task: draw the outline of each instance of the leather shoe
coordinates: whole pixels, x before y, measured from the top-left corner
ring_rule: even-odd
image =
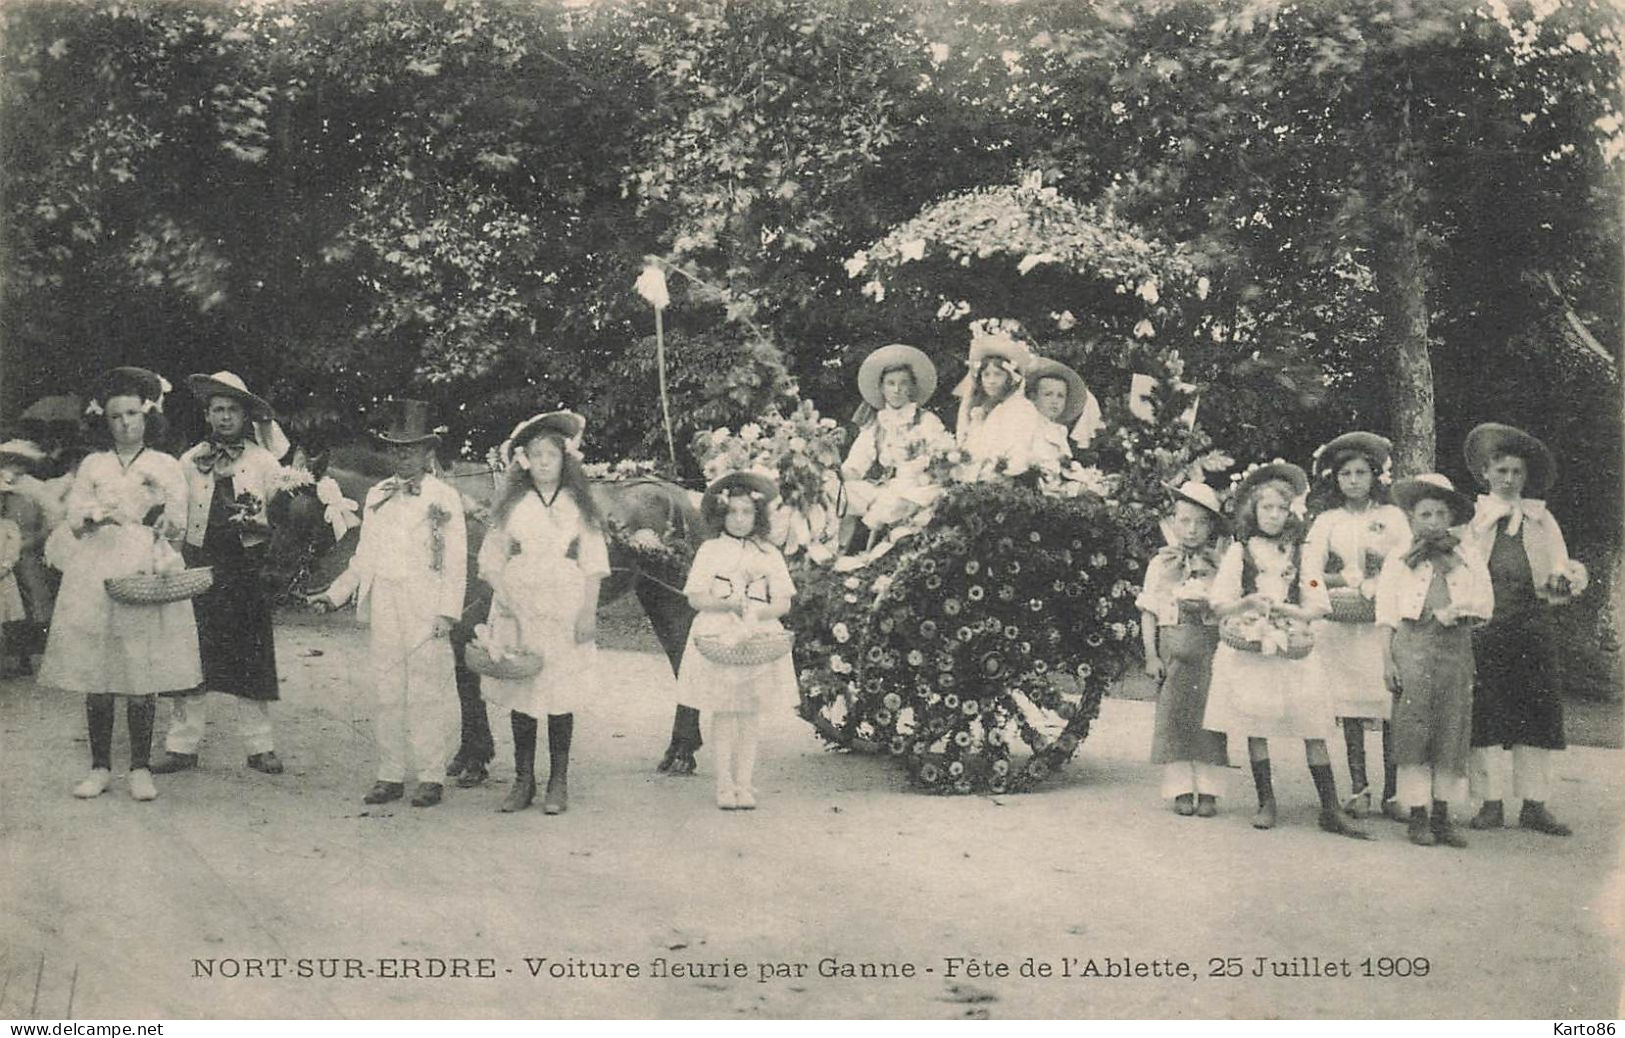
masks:
[[[401,799],[404,795],[404,783],[377,781],[364,797],[363,802],[371,806]]]
[[[195,769],[198,765],[198,755],[179,753],[168,751],[161,760],[151,765],[149,771],[154,774],[168,774]]]
[[[276,775],[284,773],[284,766],[273,750],[249,755],[247,759],[248,767],[266,774]]]
[[[443,787],[442,783],[420,782],[410,802],[413,807],[427,807],[437,805],[442,801],[443,793]]]
[[[1546,808],[1542,802],[1525,800],[1520,812],[1519,827],[1549,835],[1563,837],[1572,836],[1572,830],[1566,825],[1556,820]]]

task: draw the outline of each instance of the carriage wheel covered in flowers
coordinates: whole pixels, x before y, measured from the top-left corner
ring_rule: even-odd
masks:
[[[902,761],[919,784],[938,793],[1002,792],[1028,789],[1064,765],[1087,736],[1105,690],[1137,653],[1138,614],[1133,598],[1143,548],[1117,507],[1091,497],[1060,501],[1002,481],[954,488],[941,502],[931,526],[906,550],[898,550],[857,575],[808,571],[798,622],[797,660],[803,698],[802,713],[825,739],[842,746],[888,752]]]

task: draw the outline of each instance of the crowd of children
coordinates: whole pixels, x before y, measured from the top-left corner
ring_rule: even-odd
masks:
[[[1245,746],[1257,797],[1256,829],[1278,823],[1270,739],[1302,740],[1325,832],[1369,839],[1351,820],[1374,813],[1405,823],[1412,843],[1465,846],[1449,810],[1478,800],[1473,829],[1502,826],[1507,749],[1521,827],[1558,836],[1570,833],[1546,807],[1553,753],[1566,745],[1550,647],[1554,611],[1583,591],[1586,577],[1541,498],[1554,481],[1552,454],[1535,436],[1493,422],[1474,429],[1464,445],[1468,469],[1487,491],[1473,502],[1434,472],[1387,484],[1393,444],[1372,432],[1347,432],[1314,451],[1312,473],[1283,460],[1251,468],[1236,488],[1230,516],[1206,483],[1171,485],[1166,544],[1149,563],[1139,598],[1146,673],[1159,683],[1151,761],[1162,766],[1161,791],[1181,816],[1215,817],[1232,755]],[[131,734],[130,793],[140,801],[157,796],[150,774],[189,767],[196,743],[175,743],[186,709],[178,702],[169,750],[180,766],[149,767],[156,694],[202,688],[212,663],[189,602],[134,606],[110,598],[105,579],[144,569],[185,541],[203,543],[218,505],[213,479],[229,480],[248,448],[217,436],[187,455],[199,473],[146,446],[162,420],[163,380],[141,368],[118,368],[100,381],[91,410],[107,448],[86,457],[71,480],[60,530],[38,555],[63,571],[40,682],[85,694],[93,769],[74,794],[92,798],[108,788],[115,699],[124,700]],[[516,813],[533,803],[540,719],[546,717],[550,766],[543,811],[565,812],[574,712],[594,683],[598,585],[610,573],[604,523],[580,465],[585,419],[562,409],[521,421],[502,446],[503,480],[476,563],[494,596],[475,646],[489,660],[544,659],[541,669],[491,669],[482,682],[484,699],[509,711],[517,774],[499,810]],[[366,494],[360,543],[347,570],[310,601],[323,609],[354,603],[368,625],[378,764],[369,805],[401,799],[415,776],[414,806],[438,804],[458,703],[449,633],[461,617],[468,577],[463,499],[431,471],[438,436],[421,401],[389,401],[389,427],[377,433],[396,469]],[[699,548],[682,591],[697,614],[678,670],[677,701],[710,717],[719,808],[752,810],[760,712],[796,702],[796,680],[788,655],[739,656],[739,647],[779,642],[796,587],[769,533],[777,488],[769,474],[733,472],[706,488],[700,511],[713,536]],[[1015,477],[1065,460],[1099,428],[1099,406],[1076,372],[1011,340],[983,337],[970,354],[956,433],[973,478]],[[874,538],[935,499],[920,467],[920,442],[946,433],[925,407],[938,381],[932,361],[919,349],[897,343],[875,351],[858,372],[866,407],[845,473],[855,520]],[[41,535],[27,510],[11,506],[0,520],[0,621],[23,616],[17,576],[29,576]],[[194,385],[200,399],[268,419],[270,409],[226,372]],[[31,443],[0,444],[8,487],[41,456]],[[1339,801],[1328,744],[1342,725],[1351,795]],[[1369,788],[1366,741],[1380,732],[1383,775],[1380,799]],[[188,504],[188,474],[209,491]],[[267,631],[266,670],[276,680]]]
[[[1172,488],[1171,543],[1150,562],[1140,598],[1148,673],[1161,681],[1151,760],[1165,765],[1164,793],[1179,814],[1212,817],[1221,793],[1226,746],[1245,738],[1259,806],[1252,825],[1267,830],[1278,820],[1267,741],[1272,736],[1302,738],[1320,802],[1319,825],[1328,832],[1363,839],[1370,834],[1344,820],[1371,808],[1364,744],[1368,726],[1382,731],[1384,782],[1380,814],[1405,824],[1413,844],[1465,847],[1449,811],[1474,799],[1483,805],[1469,825],[1478,830],[1503,826],[1503,749],[1511,749],[1520,827],[1560,837],[1571,832],[1547,808],[1552,753],[1564,747],[1562,701],[1555,685],[1550,646],[1552,608],[1570,602],[1586,585],[1585,567],[1568,557],[1560,529],[1542,501],[1521,496],[1550,489],[1554,463],[1544,443],[1520,430],[1490,422],[1471,431],[1465,450],[1468,469],[1489,491],[1473,502],[1436,472],[1397,481],[1381,501],[1393,444],[1370,432],[1345,433],[1315,452],[1322,510],[1306,531],[1295,507],[1316,505],[1307,472],[1285,461],[1256,467],[1240,482],[1235,497],[1233,540],[1215,564],[1225,525],[1215,493],[1199,482]],[[1341,719],[1354,795],[1339,806],[1326,743]]]

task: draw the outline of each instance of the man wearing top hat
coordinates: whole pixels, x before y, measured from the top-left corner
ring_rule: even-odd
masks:
[[[379,757],[375,784],[362,800],[371,805],[402,799],[408,777],[417,776],[413,806],[428,807],[440,803],[444,786],[440,770],[457,729],[458,697],[450,635],[465,607],[467,544],[462,499],[456,490],[429,471],[439,432],[428,427],[428,402],[400,399],[388,401],[389,428],[374,433],[388,448],[396,472],[367,492],[360,539],[350,565],[327,589],[308,598],[318,608],[335,608],[355,600],[358,618],[369,625],[370,676],[375,697],[373,731]]]
[[[249,768],[268,774],[284,771],[274,749],[270,704],[279,698],[271,598],[262,577],[272,533],[266,509],[277,490],[278,457],[288,446],[274,422],[269,403],[249,391],[240,377],[226,370],[209,375],[193,374],[188,381],[194,394],[205,407],[211,435],[181,455],[189,499],[184,552],[189,565],[213,567],[214,584],[194,601],[204,682],[195,693],[174,697],[165,757],[151,768],[159,774],[196,768],[205,722],[206,692],[225,692],[241,700],[239,718]]]

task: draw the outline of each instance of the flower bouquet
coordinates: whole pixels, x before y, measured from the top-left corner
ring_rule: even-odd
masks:
[[[1220,637],[1224,644],[1238,651],[1280,656],[1286,659],[1295,660],[1306,658],[1314,648],[1314,637],[1308,625],[1287,617],[1259,612],[1248,612],[1226,618],[1220,625]]]

